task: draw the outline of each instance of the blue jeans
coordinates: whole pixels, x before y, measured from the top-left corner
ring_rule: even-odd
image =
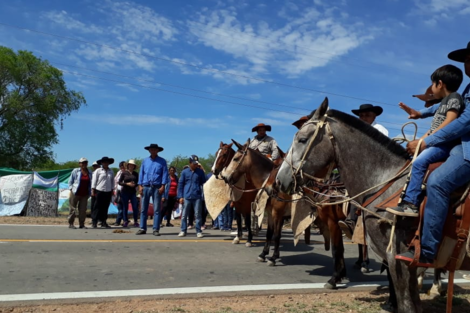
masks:
[[[221,230],[224,229],[225,225],[225,216],[224,212],[226,208],[225,206],[224,209],[220,213],[217,218],[218,225]]]
[[[137,202],[137,198],[135,193],[131,194],[128,194],[122,191],[121,196],[121,204],[123,208],[122,210],[124,223],[125,222],[129,222],[128,217],[128,207],[129,201],[131,202],[134,219],[136,222],[137,218],[138,211]]]
[[[224,210],[225,217],[224,220],[224,227],[226,230],[230,230],[232,229],[233,219],[233,208],[230,207],[230,203],[229,203]]]
[[[192,211],[194,211],[195,212],[196,220],[195,226],[197,234],[202,232],[201,228],[202,206],[202,200],[200,199],[184,199],[184,202],[181,223],[181,231],[185,233],[187,232],[187,223],[188,213]]]
[[[142,200],[142,208],[141,213],[140,228],[147,231],[147,225],[148,209],[151,196],[153,200],[154,217],[153,220],[153,230],[159,231],[160,227],[160,218],[161,204],[162,194],[159,193],[159,188],[162,186],[153,186],[149,187],[144,187],[143,191]]]
[[[427,185],[427,196],[428,196],[424,213],[424,218],[421,242],[421,247],[422,255],[428,258],[435,258],[437,254],[439,244],[442,239],[442,234],[448,211],[450,200],[450,194],[458,188],[466,184],[470,181],[470,161],[464,160],[462,146],[461,144],[454,147],[450,152],[449,158],[438,168],[430,175]]]
[[[123,219],[123,206],[121,201],[116,204],[117,206],[118,212],[115,223],[118,224],[120,224]],[[124,221],[126,221],[125,218]]]
[[[413,162],[412,167],[411,179],[406,190],[406,194],[403,200],[418,206],[422,199],[421,197],[422,191],[421,187],[425,176],[427,171],[430,164],[440,161],[445,160],[449,155],[451,147],[434,146],[425,149],[421,152]]]

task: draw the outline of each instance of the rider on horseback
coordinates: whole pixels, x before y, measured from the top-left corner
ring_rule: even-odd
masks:
[[[447,160],[429,176],[427,184],[427,200],[424,212],[424,220],[421,239],[421,254],[418,266],[431,266],[437,254],[439,245],[442,239],[443,230],[450,202],[450,194],[456,189],[469,183],[470,179],[470,83],[465,89],[462,95],[465,108],[461,115],[455,120],[442,129],[424,138],[420,147],[418,147],[418,140],[412,141],[407,146],[408,153],[414,153],[416,149],[422,150],[428,147],[435,147],[449,144],[456,140],[460,140],[462,143],[453,147]],[[470,41],[466,48],[451,52],[448,56],[451,60],[464,63],[466,76],[470,77]],[[432,107],[418,112],[410,108],[410,118],[418,118],[422,116],[428,116],[437,109]],[[408,262],[412,262],[414,257],[414,250],[396,256],[396,259]]]
[[[459,116],[463,110],[463,99],[457,91],[463,80],[463,74],[460,69],[452,65],[445,65],[436,70],[431,76],[432,84],[432,91],[435,98],[442,100],[434,116],[431,128],[422,138],[423,139],[435,132],[445,127]],[[417,156],[413,161],[411,177],[406,190],[406,194],[403,198],[402,202],[396,207],[392,208],[387,208],[387,211],[400,216],[406,216],[417,217],[419,212],[419,204],[422,199],[422,191],[421,187],[427,171],[430,164],[444,160],[449,156],[449,152],[456,143],[451,143],[443,145],[428,147]],[[404,104],[400,102],[400,107],[407,111],[408,107]]]
[[[249,148],[256,149],[264,155],[267,156],[273,160],[279,159],[279,153],[277,149],[277,144],[274,138],[273,138],[265,134],[267,131],[271,131],[271,126],[261,123],[252,128],[252,132],[257,132],[257,134],[250,143]]]
[[[363,104],[357,109],[352,111],[352,113],[358,116],[360,120],[366,123],[371,125],[382,133],[386,136],[388,136],[388,130],[383,126],[375,122],[376,117],[382,114],[383,108],[379,106],[374,106],[371,104]],[[349,210],[348,217],[343,221],[339,221],[339,226],[348,239],[352,239],[352,237],[358,217],[356,210],[350,208]]]

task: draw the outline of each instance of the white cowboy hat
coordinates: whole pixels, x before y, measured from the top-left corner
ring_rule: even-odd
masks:
[[[135,160],[131,159],[129,160],[127,165],[132,165],[137,166],[137,163],[136,165]]]

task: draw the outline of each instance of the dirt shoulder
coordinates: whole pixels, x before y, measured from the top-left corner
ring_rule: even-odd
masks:
[[[381,305],[387,300],[388,294],[385,290],[375,290],[371,291],[356,291],[352,292],[338,291],[323,293],[304,294],[300,293],[253,296],[194,297],[188,298],[152,299],[111,300],[107,299],[82,300],[71,304],[63,304],[57,303],[51,304],[23,305],[9,306],[4,304],[0,304],[0,313],[7,312],[61,312],[66,313],[89,312],[142,313],[153,312],[164,312],[201,313],[205,312],[222,313],[233,313],[237,312],[250,313],[275,313],[280,312],[303,313],[321,313],[325,312],[338,313],[342,312],[355,313],[375,313],[381,311]],[[470,290],[464,289],[458,289],[454,298],[453,313],[470,312]],[[423,312],[430,313],[440,313],[445,312],[445,298],[432,299],[424,294],[420,297],[423,301]]]

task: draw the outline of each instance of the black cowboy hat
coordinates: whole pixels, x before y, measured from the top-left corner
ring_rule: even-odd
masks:
[[[151,148],[155,148],[159,150],[157,151],[161,151],[160,152],[164,150],[165,149],[161,147],[157,144],[150,144],[150,145],[145,147],[146,150],[149,150]]]
[[[383,110],[383,108],[379,106],[374,106],[371,104],[363,104],[358,108],[360,109],[352,110],[352,113],[358,116],[359,116],[360,113],[370,111],[376,114],[376,116],[378,116],[382,114]]]
[[[470,55],[470,42],[468,42],[467,47],[462,49],[460,49],[453,51],[448,54],[448,58],[454,61],[459,62],[465,62],[465,57],[466,59],[467,55]]]
[[[252,132],[256,132],[260,127],[265,127],[266,131],[271,131],[271,127],[270,125],[266,125],[263,123],[261,123],[252,128]]]
[[[106,161],[109,162],[109,164],[113,164],[114,162],[114,158],[109,158],[106,156],[104,157],[102,157],[102,159],[96,161],[99,165],[103,164],[101,163]]]

